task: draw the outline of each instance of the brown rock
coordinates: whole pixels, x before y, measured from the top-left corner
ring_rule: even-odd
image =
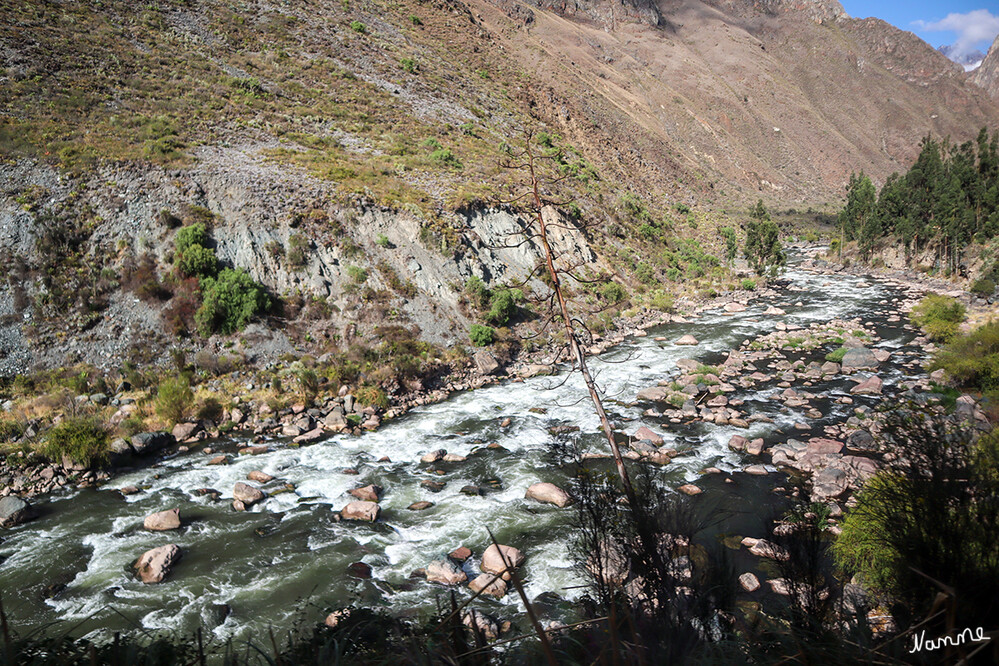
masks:
[[[463,546],[456,549],[449,554],[449,557],[459,562],[463,562],[472,556],[472,551],[468,548]]]
[[[457,585],[467,580],[467,575],[459,566],[449,559],[444,559],[431,562],[427,566],[425,571],[428,582],[449,585]]]
[[[210,460],[206,465],[222,465],[228,463],[228,457],[225,455],[218,455]]]
[[[234,499],[242,502],[247,508],[263,500],[267,496],[257,488],[241,482],[237,482],[234,487],[233,494]]]
[[[153,531],[165,531],[181,528],[181,523],[179,515],[181,509],[175,508],[151,514],[144,519],[143,525],[145,529]]]
[[[748,572],[739,576],[739,582],[743,589],[749,592],[754,592],[760,588],[760,583],[757,577],[752,573]]]
[[[379,485],[370,484],[369,485],[349,490],[348,493],[358,499],[369,502],[378,502],[383,494],[383,490]]]
[[[694,346],[699,344],[699,341],[693,336],[688,334],[683,336],[674,342],[675,345],[686,346]]]
[[[200,423],[195,422],[193,423],[179,423],[174,426],[171,433],[177,441],[183,441],[191,438],[201,430],[201,426]]]
[[[181,549],[174,543],[149,550],[140,557],[134,567],[143,583],[149,584],[161,582],[167,575],[172,567],[181,556]]]
[[[412,504],[407,507],[408,510],[416,511],[420,511],[428,509],[436,505],[432,502],[426,501],[419,501]]]
[[[761,438],[757,438],[747,443],[746,448],[746,452],[751,455],[759,455],[762,453],[764,445],[764,440]]]
[[[881,379],[877,375],[873,375],[850,390],[851,394],[866,395],[874,395],[881,394],[883,384]]]
[[[509,546],[492,544],[487,548],[483,554],[480,568],[484,572],[501,574],[507,571],[509,565],[510,568],[517,568],[524,562],[525,557],[519,549]]]
[[[572,503],[572,499],[567,492],[552,483],[540,482],[531,485],[527,490],[525,496],[528,499],[533,499],[539,502],[553,504],[559,507],[565,507]]]
[[[261,483],[267,483],[274,480],[274,477],[264,472],[257,470],[252,470],[247,475],[247,479]]]
[[[691,484],[684,484],[677,488],[678,491],[689,496],[701,494],[703,490],[695,485]]]
[[[473,592],[487,594],[501,599],[507,593],[508,585],[503,579],[488,573],[483,573],[469,582],[469,587]]]
[[[372,522],[376,521],[380,514],[380,508],[377,503],[369,501],[355,501],[349,503],[340,511],[341,519],[348,520]]]
[[[443,459],[447,452],[443,449],[437,449],[439,450],[432,451],[426,454],[421,457],[421,463],[429,464],[437,462]]]
[[[653,445],[658,447],[664,445],[664,438],[647,427],[641,426],[635,433],[633,437],[636,440],[642,441],[643,440],[651,442]]]
[[[729,448],[735,451],[743,451],[746,447],[748,440],[744,437],[740,435],[733,435],[730,439],[728,444]]]
[[[119,492],[124,496],[128,496],[140,492],[139,488],[135,486],[127,486],[120,489],[119,488]]]

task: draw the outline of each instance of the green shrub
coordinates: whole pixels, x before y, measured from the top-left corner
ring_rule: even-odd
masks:
[[[463,165],[454,153],[450,149],[444,148],[439,148],[430,154],[430,160],[446,167],[457,169],[462,169]]]
[[[191,245],[182,253],[178,254],[176,266],[184,276],[204,278],[214,276],[218,269],[218,262],[214,251],[201,245]]]
[[[392,247],[392,243],[385,234],[379,234],[376,239],[376,244],[380,247],[386,249]]]
[[[476,346],[487,346],[493,343],[495,338],[495,332],[493,328],[479,324],[473,324],[470,329],[469,336],[472,343]]]
[[[350,23],[350,27],[353,31],[361,34],[365,34],[367,32],[367,28],[365,24],[359,21],[355,20]]]
[[[625,299],[627,295],[625,289],[618,283],[612,281],[606,283],[601,286],[599,292],[602,298],[612,303],[617,303]]]
[[[849,349],[845,347],[841,347],[830,353],[825,356],[825,360],[835,363],[842,363],[844,357],[848,350]]]
[[[493,324],[499,326],[505,325],[515,313],[517,309],[516,303],[523,298],[522,292],[518,289],[507,289],[505,288],[494,291],[490,300],[490,309],[484,318],[487,323]]]
[[[179,376],[165,379],[159,383],[155,405],[156,413],[170,424],[175,424],[184,420],[190,412],[194,402],[194,395],[187,379]]]
[[[287,258],[289,265],[295,268],[300,268],[305,266],[307,262],[305,251],[308,246],[308,240],[300,234],[292,234],[288,241]]]
[[[77,464],[88,466],[106,463],[110,456],[108,431],[99,422],[91,418],[69,418],[56,425],[48,432],[39,449],[40,453],[53,462],[61,462],[64,456]]]
[[[992,279],[986,278],[980,278],[971,285],[969,289],[971,292],[984,297],[989,297],[995,292],[996,284]]]
[[[205,246],[208,241],[208,235],[206,227],[203,223],[198,222],[179,229],[176,233],[174,243],[175,253],[179,255],[184,254],[187,249],[193,246]]]
[[[948,344],[936,354],[930,368],[935,369],[942,368],[954,380],[962,386],[988,392],[999,390],[999,321],[992,320],[967,334],[960,334],[953,336]]]
[[[743,290],[747,290],[751,291],[756,289],[757,284],[756,281],[748,278],[741,280],[740,286]]]
[[[466,281],[464,288],[465,293],[469,296],[474,306],[481,309],[485,307],[490,298],[491,292],[482,280],[476,276],[471,276]]]
[[[927,294],[913,309],[911,315],[912,321],[922,328],[931,339],[946,342],[958,333],[958,326],[965,316],[965,307],[955,299],[937,294]]]
[[[357,284],[362,284],[366,281],[368,276],[366,271],[362,268],[355,265],[348,265],[347,270],[348,276]]]
[[[417,68],[415,60],[411,58],[403,58],[400,60],[400,64],[403,70],[408,73],[415,73]]]
[[[214,333],[229,334],[242,329],[255,316],[267,310],[270,306],[270,300],[262,286],[257,283],[242,269],[225,269],[219,273],[218,278],[205,278],[201,283],[203,302],[194,316],[200,333],[206,337]]]
[[[358,403],[367,406],[371,406],[383,409],[386,409],[389,405],[388,397],[385,391],[375,386],[367,385],[362,385],[354,391],[354,396]]]
[[[661,289],[655,289],[648,294],[646,299],[650,308],[664,312],[672,312],[675,300],[673,295]]]

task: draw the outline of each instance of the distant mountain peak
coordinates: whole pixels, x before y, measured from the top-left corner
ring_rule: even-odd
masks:
[[[966,71],[971,71],[977,68],[981,64],[986,55],[977,50],[965,53],[960,50],[954,45],[941,45],[937,50],[954,62],[963,66]]]

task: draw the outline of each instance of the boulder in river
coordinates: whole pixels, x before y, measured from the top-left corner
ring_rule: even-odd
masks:
[[[508,587],[507,583],[501,578],[495,575],[488,573],[482,573],[473,580],[469,582],[469,587],[473,592],[485,594],[500,598],[506,595]]]
[[[153,531],[165,531],[181,528],[180,512],[180,508],[175,508],[158,512],[151,514],[144,519],[143,525],[145,529]]]
[[[340,511],[341,519],[348,520],[372,522],[376,521],[380,514],[380,507],[377,503],[368,501],[355,501],[349,503]]]
[[[421,458],[421,463],[429,464],[437,462],[443,459],[447,453],[445,449],[438,449],[425,454]]]
[[[188,422],[186,423],[179,423],[174,426],[171,433],[177,441],[184,441],[189,439],[196,435],[201,429],[201,424],[197,422]]]
[[[28,502],[19,497],[14,496],[0,497],[0,527],[7,528],[26,522],[34,518],[34,510]]]
[[[645,426],[641,426],[635,433],[633,437],[636,440],[642,441],[642,440],[651,442],[656,447],[664,445],[664,438]]]
[[[500,632],[499,626],[495,620],[478,610],[472,609],[466,610],[462,613],[462,623],[474,633],[481,636],[488,641],[496,640],[499,636]]]
[[[420,511],[428,509],[434,506],[434,502],[424,501],[418,501],[408,506],[407,509],[413,511]]]
[[[850,390],[851,394],[864,395],[874,395],[881,394],[883,383],[881,379],[876,375],[873,375]]]
[[[572,500],[568,493],[554,484],[545,482],[540,482],[531,485],[527,490],[525,496],[528,499],[533,499],[539,502],[553,504],[559,507],[565,507],[571,504]]]
[[[697,486],[692,484],[685,484],[678,487],[677,490],[682,493],[691,496],[700,494],[704,491]]]
[[[257,470],[252,470],[247,475],[247,479],[261,483],[267,483],[274,480],[275,477],[264,472]]]
[[[680,338],[675,341],[674,345],[687,346],[694,346],[699,344],[699,341],[693,336],[689,334],[685,334]]]
[[[731,313],[738,312],[742,312],[746,310],[746,306],[744,304],[736,302],[730,302],[724,306],[725,311]]]
[[[875,355],[868,349],[864,347],[856,347],[848,350],[843,357],[841,365],[844,371],[866,369],[874,369],[878,367],[879,362]]]
[[[162,449],[175,443],[175,438],[170,434],[163,431],[150,432],[140,433],[132,436],[130,442],[132,447],[137,453],[141,455],[153,453]]]
[[[728,444],[729,448],[735,451],[741,451],[745,450],[748,440],[744,437],[740,435],[733,435],[730,439]]]
[[[739,582],[743,589],[749,592],[754,592],[760,588],[760,583],[757,577],[752,572],[747,572],[739,576]]]
[[[467,580],[467,576],[463,570],[451,560],[447,558],[434,561],[428,564],[425,570],[428,582],[449,585],[457,585]]]
[[[383,488],[374,484],[368,484],[370,485],[349,490],[348,493],[358,499],[363,501],[372,502],[378,502],[383,494]]]
[[[487,350],[478,350],[473,356],[473,360],[476,368],[482,375],[490,375],[496,372],[500,369],[500,365],[496,358]]]
[[[134,566],[143,583],[149,584],[161,582],[167,575],[172,567],[181,556],[181,549],[175,544],[169,544],[148,551],[141,556]]]
[[[241,502],[247,508],[261,501],[266,497],[264,493],[258,489],[242,482],[237,482],[234,487],[233,494],[234,499]]]
[[[519,549],[509,546],[492,544],[483,552],[482,561],[480,567],[483,572],[501,574],[505,572],[509,569],[514,569],[520,566],[524,562],[525,557]]]

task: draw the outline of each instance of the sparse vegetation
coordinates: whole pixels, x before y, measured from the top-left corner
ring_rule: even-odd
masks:
[[[96,419],[88,417],[66,418],[48,431],[39,449],[39,453],[54,462],[61,464],[64,458],[85,467],[107,463],[110,455],[108,430]]]
[[[934,340],[947,342],[957,334],[959,325],[965,318],[965,307],[955,299],[937,294],[928,294],[912,310],[911,319],[926,332],[927,336]]]
[[[487,346],[493,343],[495,339],[495,332],[493,328],[479,324],[472,324],[469,333],[469,338],[474,345],[480,347]]]
[[[155,408],[158,415],[171,425],[184,421],[191,411],[194,404],[194,394],[187,379],[182,376],[168,377],[161,381],[157,391]]]

